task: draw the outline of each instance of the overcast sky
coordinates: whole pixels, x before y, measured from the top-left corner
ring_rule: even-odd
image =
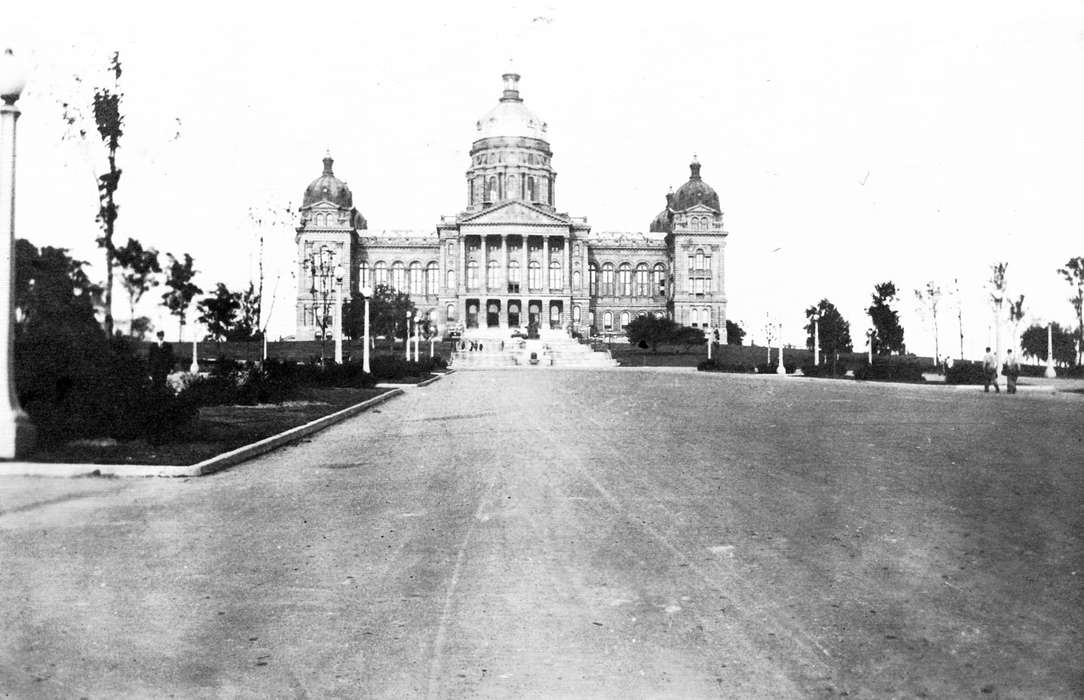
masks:
[[[1084,254],[1084,4],[1077,2],[898,3],[891,11],[882,3],[631,3],[614,13],[575,2],[383,3],[379,11],[358,3],[291,4],[292,11],[220,3],[176,5],[22,3],[4,10],[0,46],[11,46],[31,70],[29,85],[20,102],[17,234],[39,245],[63,246],[98,265],[95,175],[102,162],[101,144],[64,141],[59,101],[87,99],[89,83],[102,83],[110,51],[121,53],[126,127],[120,154],[118,241],[133,236],[162,251],[193,254],[205,290],[220,281],[239,288],[255,275],[256,239],[249,209],[296,207],[328,148],[371,229],[432,230],[441,216],[462,210],[473,123],[500,98],[500,74],[514,65],[526,105],[548,123],[557,179],[557,207],[603,231],[643,231],[664,205],[666,188],[684,183],[693,154],[703,163],[702,176],[718,191],[729,235],[726,261],[728,313],[761,341],[766,313],[780,316],[788,342],[802,344],[803,309],[826,297],[841,309],[860,345],[874,283],[895,281],[910,351],[933,354],[932,336],[917,313],[912,290],[933,279],[949,292],[959,279],[967,354],[982,353],[992,321],[985,288],[993,262],[1007,261],[1011,295],[1025,294],[1028,320],[1071,322],[1070,289],[1054,272],[1072,256]],[[293,230],[267,228],[267,290],[279,290],[270,322],[273,337],[293,333]],[[942,302],[941,351],[959,353],[955,299]]]

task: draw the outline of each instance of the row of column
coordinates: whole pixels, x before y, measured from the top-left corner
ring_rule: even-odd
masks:
[[[507,240],[509,235],[500,235],[501,242],[500,249],[500,279],[496,290],[488,288],[488,265],[490,261],[490,250],[486,236],[477,236],[480,240],[481,259],[479,263],[479,277],[481,284],[476,288],[468,288],[468,262],[466,253],[467,245],[466,237],[459,241],[458,278],[458,293],[463,294],[468,292],[497,291],[502,294],[508,293],[510,255]],[[520,252],[520,294],[528,291],[530,269],[529,250],[529,236],[519,236],[521,241]],[[543,259],[541,265],[542,284],[539,288],[532,290],[545,294],[551,293],[549,274],[550,258],[550,236],[542,236]],[[562,267],[562,287],[555,291],[571,292],[571,248],[569,239],[562,237],[564,252]]]

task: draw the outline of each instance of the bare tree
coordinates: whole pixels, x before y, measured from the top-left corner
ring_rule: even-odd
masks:
[[[1078,256],[1070,259],[1064,267],[1057,270],[1074,289],[1076,293],[1069,299],[1076,311],[1078,324],[1077,335],[1077,365],[1081,364],[1084,347],[1084,257]]]
[[[1000,329],[1002,310],[1006,296],[1007,283],[1006,278],[1007,263],[1002,262],[991,265],[991,276],[989,282],[989,298],[994,311],[994,329],[995,357],[1000,366]]]
[[[960,360],[964,360],[964,335],[962,317],[962,303],[959,286],[958,278],[954,278],[954,292],[957,304],[957,309],[959,336],[959,356]]]
[[[940,367],[939,339],[938,320],[938,309],[942,295],[941,287],[933,281],[927,281],[925,288],[915,289],[915,295],[922,309],[928,312],[932,320],[933,331],[935,346],[935,362]]]
[[[1009,300],[1008,314],[1010,322],[1012,325],[1012,346],[1017,349],[1020,343],[1019,330],[1019,326],[1023,319],[1024,315],[1024,301],[1025,297],[1022,293],[1015,301]]]

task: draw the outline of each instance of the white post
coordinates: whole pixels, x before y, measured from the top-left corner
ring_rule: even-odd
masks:
[[[814,365],[819,366],[820,351],[819,336],[819,316],[815,314],[813,317],[815,334],[814,343]]]
[[[406,317],[404,332],[404,339],[405,359],[409,362],[411,358],[410,347],[410,327],[411,315],[408,310]]]
[[[782,335],[782,325],[780,322],[779,327],[779,358],[776,373],[780,375],[785,375],[786,373],[784,362],[784,357]]]
[[[197,340],[195,336],[195,330],[193,327],[192,352],[192,357],[189,369],[189,372],[194,374],[199,372],[199,369],[197,353]]]
[[[265,326],[262,336],[262,359],[265,363],[268,358],[267,330]]]
[[[0,459],[12,459],[23,456],[32,449],[35,435],[33,426],[19,404],[14,380],[13,333],[15,213],[16,137],[16,122],[20,113],[15,104],[26,82],[19,76],[12,51],[8,48],[0,58],[0,159],[0,224],[4,229],[6,239],[0,246],[0,321],[5,337],[0,343],[0,350],[4,355],[0,360],[0,382],[7,394],[7,399],[0,402]]]
[[[868,360],[870,366],[872,366],[873,360],[872,342],[874,333],[875,332],[871,329],[867,330],[867,334]]]
[[[706,334],[707,340],[707,359],[710,360],[712,359],[712,346],[713,338],[710,326]]]
[[[429,339],[429,356],[431,360],[434,355],[434,349],[435,335],[431,335]]]
[[[1052,341],[1052,324],[1048,324],[1048,354],[1045,375],[1048,378],[1052,378],[1056,377],[1056,372],[1054,367],[1054,363]]]
[[[420,329],[419,318],[414,318],[414,358],[415,362],[420,362]]]

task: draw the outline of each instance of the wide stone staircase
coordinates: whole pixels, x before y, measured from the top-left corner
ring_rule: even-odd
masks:
[[[467,329],[461,340],[460,347],[452,355],[450,367],[459,370],[503,369],[522,368],[528,369],[545,368],[602,368],[617,367],[617,362],[611,358],[608,352],[593,352],[591,347],[580,343],[563,331],[551,330],[542,330],[538,339],[529,339],[512,338],[510,331],[502,329]],[[538,362],[533,364],[529,361],[533,352]]]

